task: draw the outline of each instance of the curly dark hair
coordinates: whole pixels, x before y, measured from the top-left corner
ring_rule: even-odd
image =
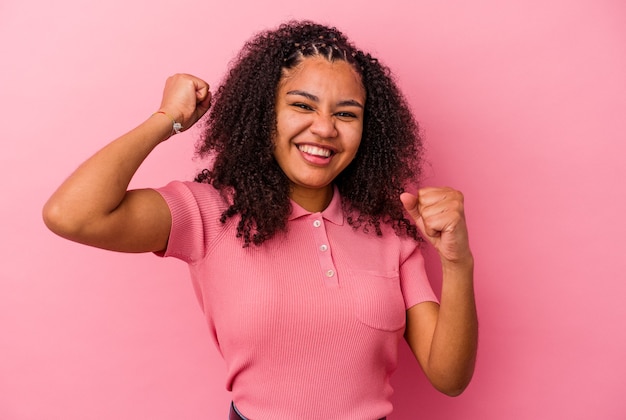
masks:
[[[244,246],[263,243],[278,231],[286,229],[288,216],[291,211],[289,180],[275,161],[273,140],[276,127],[275,96],[284,70],[296,67],[305,57],[322,56],[330,61],[343,60],[351,64],[361,77],[366,93],[362,139],[356,157],[334,181],[342,197],[342,205],[351,226],[382,235],[381,223],[391,224],[398,235],[406,234],[419,241],[416,228],[405,216],[399,197],[405,187],[419,177],[422,146],[417,124],[405,99],[393,79],[390,70],[369,54],[358,49],[338,29],[306,21],[293,21],[280,25],[277,29],[261,32],[247,42],[232,63],[226,77],[213,96],[212,108],[204,122],[203,133],[197,146],[197,153],[202,157],[211,156],[213,163],[212,168],[203,170],[196,176],[195,181],[211,183],[231,205],[222,215],[221,223],[239,214],[237,236],[243,238]]]

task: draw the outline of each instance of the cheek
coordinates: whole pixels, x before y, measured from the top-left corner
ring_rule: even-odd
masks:
[[[350,156],[348,164],[352,162],[356,157],[358,154],[359,150],[361,146],[361,137],[359,132],[359,135],[355,135],[354,140],[350,141],[348,146],[349,150]]]
[[[289,130],[288,125],[284,118],[278,118],[276,123],[273,137],[272,142],[274,146],[274,149],[279,148],[285,143],[288,137]]]
[[[277,144],[281,142],[287,142],[299,132],[301,131],[301,123],[297,119],[286,117],[282,117],[277,120],[276,128],[275,143]]]
[[[353,150],[353,153],[356,155],[360,146],[362,137],[362,130],[355,130],[351,138],[350,145],[350,146]]]

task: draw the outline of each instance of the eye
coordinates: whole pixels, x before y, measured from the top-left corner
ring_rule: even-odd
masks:
[[[296,103],[292,103],[291,106],[304,110],[311,111],[314,109],[308,105],[304,103],[298,102],[294,102]]]
[[[334,114],[339,118],[345,120],[356,119],[357,117],[357,115],[351,112],[344,111]]]

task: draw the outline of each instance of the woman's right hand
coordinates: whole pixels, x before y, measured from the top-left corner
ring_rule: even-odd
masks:
[[[172,135],[172,122],[164,119],[173,119],[186,130],[205,114],[209,108],[211,97],[208,84],[199,78],[184,73],[167,78],[159,111],[167,115],[153,115],[134,129],[111,142],[87,160],[65,180],[44,206],[43,217],[46,224],[52,231],[63,237],[81,243],[102,248],[126,252],[162,251],[167,244],[171,223],[171,216],[168,206],[159,193],[151,189],[128,190],[129,183],[140,165],[158,144]]]
[[[175,122],[181,123],[183,131],[187,129],[197,122],[209,109],[211,100],[211,94],[209,85],[203,80],[194,76],[187,74],[177,74],[168,78],[164,88],[162,101],[159,110],[174,119]]]

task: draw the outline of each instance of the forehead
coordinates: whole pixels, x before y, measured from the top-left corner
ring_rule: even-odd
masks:
[[[305,58],[296,66],[289,69],[284,69],[278,86],[278,93],[296,88],[307,91],[314,94],[320,94],[326,92],[332,92],[357,99],[365,100],[365,90],[360,76],[351,64],[343,60],[339,60],[329,61],[323,57],[314,56]]]

